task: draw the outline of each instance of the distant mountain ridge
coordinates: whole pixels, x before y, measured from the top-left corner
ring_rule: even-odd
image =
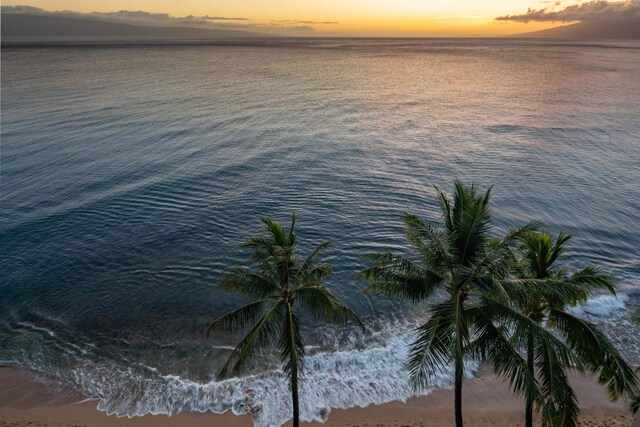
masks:
[[[513,35],[508,37],[537,38],[560,38],[583,39],[640,39],[640,23],[636,21],[626,20],[627,21],[588,22],[584,22],[556,27],[539,31],[524,33]]]
[[[107,38],[111,37],[137,39],[185,39],[200,40],[230,38],[265,37],[273,37],[274,35],[256,32],[185,27],[149,26],[126,24],[101,20],[15,13],[3,13],[1,17],[1,33],[3,41],[18,40],[24,38],[35,39],[54,40],[58,38],[91,38],[98,37]]]
[[[260,37],[282,37],[282,35],[238,30],[215,29],[175,26],[134,25],[90,18],[80,18],[12,12],[1,14],[1,34],[3,42],[26,40],[35,40],[52,41],[64,39],[75,39],[80,40],[98,38],[106,39],[147,40],[209,40]],[[634,20],[586,22],[560,26],[539,31],[517,34],[506,37],[523,38],[558,38],[581,39],[640,39],[640,23]]]

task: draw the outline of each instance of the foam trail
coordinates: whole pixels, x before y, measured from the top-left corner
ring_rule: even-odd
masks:
[[[280,369],[246,377],[201,383],[175,375],[163,375],[153,366],[134,365],[101,356],[93,347],[87,347],[87,352],[73,362],[73,366],[61,369],[58,362],[48,360],[39,353],[24,354],[20,363],[38,372],[46,372],[61,384],[70,385],[84,396],[98,400],[98,409],[111,415],[130,417],[152,414],[170,415],[185,411],[221,413],[231,411],[235,414],[252,414],[256,427],[280,426],[291,418],[291,399],[286,376]],[[408,327],[395,324],[382,332],[369,334],[363,341],[350,335],[340,350],[309,355],[306,359],[306,367],[300,390],[301,416],[302,421],[324,421],[333,408],[362,407],[394,401],[404,401],[416,394],[408,378],[404,364],[408,346],[415,337]],[[427,394],[436,388],[449,387],[453,381],[453,367],[445,367],[442,371],[434,372],[431,383],[421,394]],[[471,377],[478,364],[471,361],[467,363],[466,376]]]
[[[42,332],[47,334],[51,337],[52,337],[56,334],[54,332],[47,328],[37,326],[32,324],[28,322],[18,322],[17,325],[25,327],[30,329],[34,331]]]
[[[70,385],[84,396],[98,400],[98,410],[121,417],[130,417],[154,414],[170,415],[185,411],[221,413],[229,411],[235,414],[252,414],[256,427],[280,426],[292,417],[287,377],[281,370],[270,371],[255,375],[221,381],[199,382],[175,375],[162,375],[167,371],[150,364],[128,363],[126,359],[115,359],[87,342],[80,345],[81,349],[76,359],[72,351],[66,357],[74,358],[71,366],[62,367],[58,361],[48,359],[39,352],[24,354],[19,363],[39,372],[46,372],[63,384]],[[333,408],[365,407],[373,404],[377,405],[392,401],[403,401],[416,395],[406,373],[405,364],[408,347],[415,337],[410,324],[390,320],[379,332],[371,332],[364,336],[346,331],[337,332],[331,329],[320,329],[315,332],[322,344],[318,348],[327,348],[327,343],[332,343],[330,351],[308,355],[305,374],[300,388],[301,420],[308,421],[325,421]],[[599,322],[605,320],[604,329],[620,348],[634,354],[638,347],[638,339],[607,328],[609,321],[615,318],[618,324],[625,321],[631,299],[627,294],[621,294],[616,297],[605,295],[592,298],[583,305],[569,309],[572,314]],[[453,367],[446,367],[440,372],[435,372],[429,387],[420,393],[428,395],[433,389],[450,387],[453,381]],[[466,376],[471,377],[479,364],[475,362],[468,362]]]
[[[74,373],[76,383],[89,392],[101,396],[97,408],[110,414],[127,417],[149,414],[173,414],[183,411],[189,411],[221,413],[230,410],[235,414],[252,413],[256,427],[279,426],[291,418],[291,405],[287,379],[283,372],[279,370],[254,376],[211,382],[203,384],[183,379],[176,376],[156,376],[151,373],[151,378],[145,378],[128,369],[121,372],[87,372],[83,369]],[[306,374],[301,384],[300,396],[301,406],[301,420],[306,421],[325,421],[332,408],[362,407],[398,400],[403,401],[416,395],[407,377],[404,365],[407,346],[413,338],[413,333],[404,333],[367,349],[342,351],[312,355],[306,359]],[[421,393],[426,394],[437,388],[449,387],[453,380],[453,368],[445,368],[442,373],[435,373],[429,387]],[[471,377],[478,364],[474,362],[468,362],[466,375]],[[135,387],[134,393],[122,391],[123,380]],[[97,378],[109,378],[108,382],[96,382]]]
[[[627,294],[618,294],[617,296],[609,295],[605,295],[589,298],[585,304],[570,308],[567,311],[571,314],[581,317],[588,315],[596,317],[601,317],[617,313],[625,309],[625,307],[630,298]]]
[[[637,295],[621,293],[616,296],[604,295],[590,298],[585,304],[566,310],[571,314],[595,323],[614,344],[630,364],[640,364],[640,336],[637,323],[633,320],[631,315],[638,307]]]

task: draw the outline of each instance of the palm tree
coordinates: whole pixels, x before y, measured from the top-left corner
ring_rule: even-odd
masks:
[[[559,335],[567,347],[556,347],[561,351],[551,351],[544,340],[539,339],[537,328],[525,327],[516,328],[513,341],[519,343],[526,349],[527,366],[539,381],[538,407],[542,410],[543,424],[558,426],[576,426],[579,410],[577,398],[568,381],[567,369],[572,368],[599,374],[599,382],[605,385],[612,399],[616,399],[622,394],[632,394],[637,386],[637,379],[632,368],[625,361],[614,346],[597,327],[570,314],[566,308],[586,301],[587,297],[598,291],[607,291],[615,295],[612,277],[602,273],[597,267],[590,266],[570,274],[556,265],[571,238],[570,234],[560,233],[556,237],[547,232],[529,232],[521,234],[516,269],[520,281],[533,287],[520,296],[514,295],[523,314],[537,324],[545,324]],[[533,427],[534,396],[526,396],[525,418],[527,427]],[[550,288],[562,288],[563,292],[549,293]],[[548,286],[541,286],[535,281],[546,281]]]
[[[242,246],[251,251],[251,257],[257,268],[232,267],[222,279],[221,288],[252,298],[254,301],[213,321],[206,334],[215,331],[232,332],[249,325],[253,326],[232,352],[219,374],[220,378],[240,373],[253,355],[277,342],[283,370],[289,377],[293,412],[293,426],[298,427],[299,421],[298,382],[303,371],[305,348],[299,325],[298,307],[314,317],[325,321],[338,322],[353,321],[363,329],[363,324],[355,313],[344,305],[329,289],[322,285],[322,281],[330,275],[330,266],[322,261],[322,254],[331,245],[329,241],[322,243],[306,259],[300,258],[295,241],[295,215],[293,215],[288,234],[282,225],[267,218],[262,220],[266,228],[266,236],[248,238]]]
[[[521,229],[513,231],[499,240],[491,238],[490,189],[483,193],[478,192],[474,185],[467,186],[456,180],[451,199],[436,187],[443,219],[442,228],[437,228],[414,215],[404,215],[406,235],[415,254],[414,258],[388,253],[368,254],[372,266],[360,272],[369,282],[368,289],[415,303],[435,299],[428,321],[416,329],[417,337],[411,345],[407,364],[410,376],[417,388],[423,387],[433,373],[453,362],[455,374],[455,424],[462,427],[462,387],[465,359],[471,357],[489,360],[498,374],[507,380],[517,394],[536,395],[537,385],[524,360],[510,342],[508,332],[519,323],[532,323],[510,305],[507,290],[503,288],[503,279],[506,275],[509,263],[509,247],[521,233],[537,229],[538,225],[533,222]],[[551,335],[541,330],[543,336]],[[437,295],[444,294],[444,301]]]

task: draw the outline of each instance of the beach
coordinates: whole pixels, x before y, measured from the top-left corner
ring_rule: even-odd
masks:
[[[95,401],[87,401],[77,396],[59,391],[53,392],[39,380],[12,367],[1,367],[0,372],[0,384],[5,385],[0,392],[0,426],[95,426],[112,427],[129,426],[136,427],[211,426],[248,427],[253,425],[250,415],[238,416],[229,413],[221,414],[203,413],[181,413],[173,416],[159,415],[149,415],[131,418],[111,416],[97,410]],[[406,402],[393,402],[377,406],[332,410],[325,423],[303,423],[310,426],[393,427],[444,426],[453,425],[453,390],[438,390],[428,395],[411,399]],[[465,424],[472,426],[524,426],[524,402],[514,397],[503,382],[487,371],[479,373],[479,377],[465,381],[463,394]],[[598,386],[595,378],[573,374],[572,383],[577,392],[582,410],[579,424],[585,426],[631,426],[632,418],[625,401],[610,402],[604,390]]]

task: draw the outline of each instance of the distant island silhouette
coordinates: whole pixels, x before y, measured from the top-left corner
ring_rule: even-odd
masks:
[[[563,25],[543,30],[512,35],[511,37],[536,38],[559,38],[582,39],[640,39],[640,26],[637,21],[626,20],[602,21],[583,22],[567,25]]]
[[[273,37],[273,34],[236,30],[230,30],[184,27],[152,26],[135,25],[84,18],[74,18],[31,14],[9,13],[2,13],[1,20],[1,33],[3,41],[11,41],[24,39],[51,40],[69,38],[112,38],[137,39],[168,39],[201,40],[231,38],[266,37]]]

